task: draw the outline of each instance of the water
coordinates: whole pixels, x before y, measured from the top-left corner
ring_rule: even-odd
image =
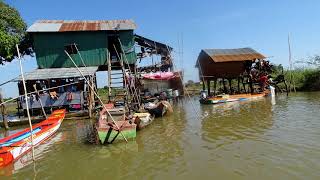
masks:
[[[94,145],[87,143],[87,134],[90,128],[87,120],[79,121],[65,121],[57,134],[36,149],[36,164],[30,163],[30,153],[11,166],[7,167],[0,172],[7,175],[0,178],[1,179],[105,179],[193,179],[197,178],[208,179],[320,179],[320,93],[299,93],[288,96],[277,96],[274,102],[269,98],[251,101],[221,105],[200,105],[196,97],[191,99],[202,116],[199,120],[192,107],[191,100],[186,99],[175,105],[175,113],[169,116],[155,120],[153,124],[139,132],[136,139],[127,143],[123,143],[105,146]]]

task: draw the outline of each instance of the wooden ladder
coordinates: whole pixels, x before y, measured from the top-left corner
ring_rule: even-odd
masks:
[[[108,98],[109,102],[112,101],[122,101],[126,102],[128,94],[127,91],[125,80],[125,70],[121,61],[112,61],[110,57],[108,59]]]

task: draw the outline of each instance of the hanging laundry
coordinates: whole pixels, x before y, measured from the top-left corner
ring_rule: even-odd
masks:
[[[67,101],[72,101],[73,97],[73,93],[71,92],[67,92]]]

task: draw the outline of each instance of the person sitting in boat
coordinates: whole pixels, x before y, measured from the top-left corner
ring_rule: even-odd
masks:
[[[201,91],[200,94],[200,98],[202,99],[206,99],[207,97],[206,91]]]

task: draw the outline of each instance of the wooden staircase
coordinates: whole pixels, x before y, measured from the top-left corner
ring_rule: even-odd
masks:
[[[109,101],[118,102],[126,102],[128,99],[128,94],[125,81],[125,69],[122,62],[117,61],[115,62],[111,62],[113,61],[109,60],[108,65],[108,97]]]

